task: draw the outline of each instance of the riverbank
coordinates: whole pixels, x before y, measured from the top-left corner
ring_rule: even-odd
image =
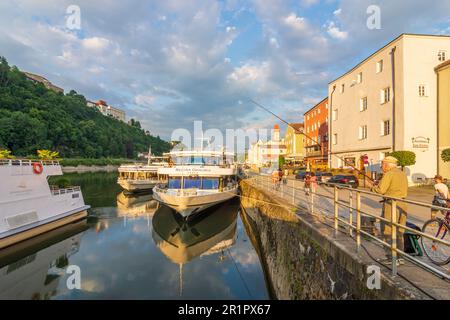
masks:
[[[245,179],[241,183],[242,206],[249,219],[251,228],[258,237],[258,246],[264,258],[263,265],[267,266],[268,273],[276,296],[280,299],[409,299],[448,299],[448,283],[413,264],[408,262],[400,268],[397,277],[392,277],[388,267],[377,262],[375,258],[383,256],[383,248],[363,237],[362,242],[363,250],[358,252],[355,240],[348,236],[347,231],[341,228],[335,233],[332,220],[327,219],[324,215],[310,214],[307,202],[295,197],[295,204],[290,204],[287,199],[262,189],[261,186]],[[379,287],[375,286],[371,288],[374,270],[379,270]]]
[[[63,173],[77,173],[98,172],[116,172],[120,166],[116,165],[112,165],[96,166],[91,166],[79,165],[77,166],[62,166],[62,169]]]
[[[117,171],[118,167],[123,164],[132,163],[137,161],[133,159],[127,159],[117,158],[119,159],[109,158],[90,159],[88,158],[72,158],[59,160],[61,165],[63,173],[74,173],[97,172],[113,172]]]

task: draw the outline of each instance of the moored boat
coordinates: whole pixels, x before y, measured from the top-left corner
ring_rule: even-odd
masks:
[[[147,164],[121,165],[118,170],[119,174],[118,180],[118,184],[126,191],[131,193],[134,192],[144,192],[153,189],[161,180],[158,179],[158,169],[163,166],[167,165],[166,157],[151,157]]]
[[[167,183],[161,183],[154,187],[153,192],[155,199],[171,207],[180,213],[184,217],[188,217],[214,205],[228,200],[236,196],[238,191],[237,170],[234,160],[234,154],[221,151],[172,151],[170,154],[170,166],[158,169],[158,175],[160,180],[167,180]]]
[[[50,186],[47,179],[52,176],[62,175],[62,170],[58,161],[41,161],[14,159],[8,159],[0,161],[0,203],[0,248],[3,248],[81,219],[87,216],[87,211],[90,207],[84,203],[80,187],[61,188]]]

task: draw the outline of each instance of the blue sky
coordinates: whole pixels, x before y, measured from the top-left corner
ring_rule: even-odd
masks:
[[[0,2],[0,54],[21,69],[41,74],[67,90],[73,89],[92,100],[102,99],[125,110],[128,116],[137,119],[154,134],[169,138],[174,129],[181,128],[192,130],[194,120],[203,120],[203,127],[221,129],[270,127],[278,121],[248,102],[249,98],[257,100],[290,121],[301,122],[303,113],[326,96],[328,83],[401,33],[450,34],[450,0],[430,3],[416,0],[298,0],[294,1],[266,0],[239,1],[235,0],[169,0],[165,1],[61,0],[34,1],[30,0],[9,0]],[[381,30],[371,30],[366,27],[367,9],[372,4],[378,5],[381,11]],[[70,4],[79,6],[81,13],[81,30],[68,30],[66,10]]]

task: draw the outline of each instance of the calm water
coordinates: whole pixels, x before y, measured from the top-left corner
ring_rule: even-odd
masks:
[[[240,217],[239,200],[233,201],[218,206],[186,224],[177,213],[153,200],[150,194],[130,197],[123,194],[116,183],[116,175],[103,173],[87,174],[68,174],[54,182],[81,186],[86,203],[92,206],[89,218],[76,224],[64,227],[7,249],[0,251],[0,299],[265,299],[269,297],[260,260],[247,235]],[[72,266],[78,266],[81,273],[81,289],[68,289],[67,282],[71,275]]]

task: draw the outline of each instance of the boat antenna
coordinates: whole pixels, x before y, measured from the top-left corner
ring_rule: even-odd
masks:
[[[303,131],[299,130],[293,126],[288,122],[282,118],[259,103],[250,98],[248,100],[260,108],[269,113],[290,127],[294,130],[294,132],[304,135],[307,139],[311,140],[313,143],[318,145],[322,152],[322,145],[316,140],[307,134]],[[334,156],[342,161],[346,165],[347,165],[359,173],[364,175],[365,177],[366,178],[373,182],[374,182],[374,179],[365,175],[365,173],[355,167],[347,162],[346,159],[330,153],[330,156]]]
[[[151,145],[149,145],[148,158],[148,163],[146,164],[150,165],[151,161]]]

